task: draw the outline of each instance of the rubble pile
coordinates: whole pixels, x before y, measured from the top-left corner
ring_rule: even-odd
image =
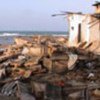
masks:
[[[0,53],[0,96],[1,100],[3,100],[3,98],[5,98],[4,100],[34,100],[99,100],[100,96],[100,55],[97,55],[93,53],[80,48],[79,46],[78,48],[72,47],[67,47],[66,44],[67,39],[63,37],[38,36],[33,36],[35,37],[29,37],[29,39],[17,38],[15,38],[15,43],[4,48],[1,48]]]

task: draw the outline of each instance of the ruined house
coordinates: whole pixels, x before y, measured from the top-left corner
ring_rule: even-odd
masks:
[[[81,43],[86,42],[88,44],[92,43],[94,44],[95,42],[95,47],[92,47],[91,50],[94,49],[92,50],[96,49],[96,50],[100,48],[100,2],[96,2],[96,3],[92,5],[95,7],[95,12],[93,14],[89,14],[75,13],[73,12],[67,13],[68,17],[67,15],[69,27],[69,38],[68,45],[71,46],[76,46]]]

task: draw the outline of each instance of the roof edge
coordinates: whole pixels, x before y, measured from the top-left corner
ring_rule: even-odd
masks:
[[[100,5],[100,2],[99,1],[95,1],[97,2],[91,6],[96,6]]]

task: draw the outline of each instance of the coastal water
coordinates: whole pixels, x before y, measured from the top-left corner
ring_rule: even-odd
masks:
[[[68,32],[63,32],[57,31],[59,32],[47,31],[49,32],[45,31],[44,32],[42,31],[0,31],[0,44],[11,44],[15,41],[14,40],[13,41],[14,37],[19,36],[27,36],[40,35],[48,35],[61,36],[68,36]]]

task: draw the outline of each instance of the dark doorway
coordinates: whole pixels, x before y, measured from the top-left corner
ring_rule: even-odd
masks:
[[[81,42],[81,24],[79,24],[78,27],[78,43]]]

